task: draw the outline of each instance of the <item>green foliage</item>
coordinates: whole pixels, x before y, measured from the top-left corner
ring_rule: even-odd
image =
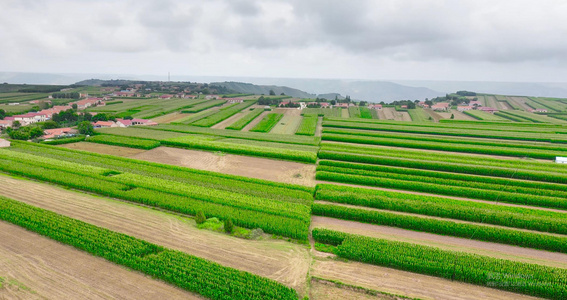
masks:
[[[202,211],[208,216],[224,219],[232,217],[235,225],[250,228],[261,228],[267,232],[303,240],[307,238],[310,216],[310,205],[313,195],[302,191],[303,187],[275,183],[183,168],[76,151],[64,151],[70,149],[46,148],[50,146],[34,144],[17,144],[9,150],[0,151],[0,170],[14,174],[54,183],[111,197],[123,199],[180,213],[194,215]],[[11,150],[28,151],[47,156],[57,157],[57,159],[17,152]],[[71,158],[68,153],[76,153]],[[298,188],[293,190],[285,187]]]
[[[232,233],[234,229],[234,225],[232,219],[229,218],[224,220],[224,228],[225,232],[230,233]]]
[[[359,109],[359,107],[354,106],[350,106],[348,109],[350,118],[361,118],[361,113]]]
[[[317,188],[316,199],[333,202],[403,212],[482,223],[561,234],[567,234],[567,220],[564,213],[527,208],[451,199],[439,197],[396,192],[384,191],[325,184],[319,184]]]
[[[273,113],[269,113],[254,127],[249,131],[256,132],[268,132],[280,121],[283,116],[283,114]]]
[[[245,101],[242,103],[238,103],[222,109],[217,112],[216,113],[201,119],[191,124],[202,127],[209,127],[220,122],[249,107],[257,101]]]
[[[563,269],[493,258],[486,256],[443,250],[437,248],[406,243],[366,237],[352,234],[348,234],[330,230],[315,228],[312,233],[315,241],[333,245],[337,245],[335,253],[341,257],[362,262],[459,281],[524,294],[552,299],[563,299],[567,294],[567,270]]]
[[[27,126],[21,127],[17,129],[13,129],[9,128],[7,131],[8,134],[11,139],[22,140],[28,140],[32,139],[37,138],[43,135],[43,130],[41,127],[34,125],[31,125]]]
[[[328,117],[341,117],[341,109],[339,108],[306,108],[302,110],[301,114],[304,115],[310,115],[314,114],[319,116]]]
[[[197,224],[202,224],[206,221],[206,217],[203,211],[201,209],[197,214],[195,220]]]
[[[89,253],[165,281],[169,283],[212,299],[297,299],[297,293],[292,289],[269,279],[227,267],[178,251],[172,250],[120,233],[115,232],[45,210],[5,198],[0,198],[0,219],[9,222]]]
[[[85,140],[85,136],[78,136],[80,137],[62,138],[56,139],[48,141],[43,141],[40,143],[51,145],[58,145],[72,143],[80,142]]]
[[[88,121],[83,121],[78,124],[78,130],[80,134],[86,135],[90,135],[94,134],[94,129],[92,124]]]
[[[148,140],[137,138],[125,137],[121,136],[103,135],[97,135],[89,137],[85,140],[88,142],[97,143],[111,145],[142,149],[148,150],[153,149],[161,145],[159,141],[152,140]]]
[[[412,230],[465,238],[469,238],[482,241],[493,242],[518,246],[522,247],[567,253],[567,237],[550,235],[543,233],[536,233],[514,229],[494,227],[476,224],[457,222],[450,220],[436,219],[411,215],[400,214],[386,211],[361,209],[329,204],[314,203],[312,207],[312,213],[316,215],[356,221],[386,226],[390,226]]]
[[[370,109],[366,107],[361,107],[359,108],[360,112],[360,118],[369,119],[373,119],[373,117]]]
[[[257,108],[247,114],[226,128],[226,129],[237,130],[241,130],[247,125],[260,115],[264,110],[260,108]]]
[[[318,120],[318,115],[314,114],[304,114],[300,125],[298,129],[295,134],[298,135],[314,136],[316,131]]]

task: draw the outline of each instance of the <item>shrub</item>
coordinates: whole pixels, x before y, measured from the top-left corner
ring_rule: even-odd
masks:
[[[234,229],[234,225],[231,219],[229,218],[224,221],[224,230],[228,233],[232,233]]]
[[[206,220],[206,218],[204,213],[201,209],[197,214],[195,220],[197,224],[203,224]]]

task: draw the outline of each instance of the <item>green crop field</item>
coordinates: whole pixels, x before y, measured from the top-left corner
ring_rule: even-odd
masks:
[[[119,117],[150,118],[168,114],[173,123],[123,128],[97,128],[93,134],[45,142],[11,140],[11,146],[0,149],[0,171],[3,179],[0,191],[0,220],[28,230],[175,287],[212,299],[327,299],[331,289],[342,299],[382,294],[403,299],[448,297],[458,294],[467,282],[469,298],[514,298],[523,295],[553,299],[567,298],[567,164],[555,163],[556,157],[567,157],[567,99],[498,95],[451,94],[461,106],[476,97],[483,105],[501,110],[493,115],[476,109],[464,112],[472,120],[432,119],[423,108],[408,109],[412,122],[378,119],[378,111],[367,107],[280,109],[264,113],[264,106],[277,107],[279,100],[291,98],[277,91],[271,96],[240,94],[210,84],[207,89],[197,84],[177,90],[202,95],[197,99],[120,98],[86,111],[106,112]],[[118,220],[136,206],[149,215],[137,218],[136,225],[126,218],[120,227],[99,227],[89,223],[96,215],[66,199],[44,191],[49,188],[90,196],[91,201],[119,203],[111,214]],[[8,90],[0,95],[0,104],[9,113],[28,106],[25,102],[49,93],[24,93]],[[34,184],[23,196],[13,192],[12,180]],[[176,82],[164,82],[150,92],[155,98]],[[103,88],[83,86],[72,90],[104,95]],[[13,239],[0,242],[0,252],[10,248]],[[416,289],[414,279],[435,289]],[[218,92],[218,100],[206,100],[204,96]],[[163,238],[155,228],[166,230],[169,235]],[[237,261],[226,263],[225,256],[238,257]],[[5,104],[17,101],[24,103],[15,107]],[[529,108],[549,110],[534,114]],[[171,244],[159,244],[165,238],[173,240]],[[329,282],[322,293],[321,282]]]

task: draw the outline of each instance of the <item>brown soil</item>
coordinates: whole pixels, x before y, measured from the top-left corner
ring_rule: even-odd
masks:
[[[305,280],[311,262],[307,247],[269,238],[257,241],[246,240],[211,231],[197,229],[193,220],[135,205],[106,198],[98,197],[68,190],[47,184],[17,179],[6,176],[0,176],[0,194],[7,197],[84,221],[88,223],[122,233],[173,249],[178,250],[219,263],[226,266],[253,273],[276,280],[301,292],[305,290]]]
[[[384,111],[382,110],[377,110],[377,114],[379,119],[382,120],[386,120],[387,118]]]
[[[509,101],[511,101],[515,103],[519,106],[524,110],[526,111],[530,111],[532,108],[526,104],[526,100],[528,100],[524,97],[508,97]]]
[[[391,107],[384,107],[381,111],[383,114],[384,118],[388,120],[405,121],[411,122],[412,120],[410,116],[407,112],[400,112],[395,110],[395,108]],[[379,112],[379,118],[382,119],[382,115],[380,115],[380,110]]]
[[[309,186],[315,186],[315,172],[316,166],[300,163],[245,156],[228,154],[221,155],[209,152],[163,147],[159,147],[136,155],[131,156],[132,158],[180,166],[229,174],[249,177],[281,182],[299,184]]]
[[[126,268],[119,266],[100,258],[25,230],[18,226],[0,221],[0,276],[5,280],[0,289],[0,299],[205,299],[198,296]]]
[[[317,124],[315,136],[317,137],[321,137],[322,135],[323,127],[322,125],[323,117],[319,117],[318,119],[318,123]]]
[[[477,120],[470,116],[458,111],[459,110],[451,110],[450,112],[442,113],[437,113],[440,115],[445,119],[450,119],[452,114],[454,116],[454,120]]]
[[[241,131],[246,132],[251,131],[249,130],[253,128],[271,111],[264,111],[263,113],[258,116],[243,128]]]
[[[469,300],[484,299],[503,300],[538,299],[531,297],[479,286],[456,282],[440,278],[371,265],[354,262],[346,262],[328,259],[316,259],[312,267],[311,275],[331,280],[336,280],[344,283],[361,287],[393,294],[426,299]]]
[[[323,299],[326,300],[346,300],[344,299],[353,300],[366,300],[373,299],[387,300],[408,299],[406,298],[385,295],[381,294],[373,295],[368,293],[361,289],[354,289],[350,287],[340,286],[328,281],[312,280],[311,282],[310,295],[310,299],[315,300]]]
[[[73,143],[58,145],[62,147],[70,149],[80,150],[98,153],[102,154],[106,154],[118,156],[127,157],[135,155],[146,152],[147,150],[116,146],[95,143],[83,142],[79,142],[77,143]]]
[[[244,116],[250,111],[246,110],[245,112],[240,112],[230,117],[225,120],[218,123],[212,126],[211,128],[216,129],[224,129]]]
[[[273,114],[274,113],[284,114],[284,116],[301,116],[301,112],[303,111],[297,108],[277,108],[273,110]]]
[[[313,228],[320,227],[345,232],[373,237],[419,244],[455,251],[479,254],[503,259],[514,260],[529,263],[534,263],[556,267],[567,268],[567,254],[546,251],[501,244],[433,234],[408,230],[392,227],[375,225],[324,217],[319,217],[313,216],[311,225]]]

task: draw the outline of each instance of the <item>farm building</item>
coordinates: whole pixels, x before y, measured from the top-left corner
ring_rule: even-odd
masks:
[[[488,107],[479,107],[478,110],[490,113],[498,112],[499,110],[494,108]]]
[[[450,105],[449,103],[437,103],[433,105],[432,104],[431,108],[436,111],[447,111],[449,109]]]
[[[556,163],[560,163],[565,164],[567,163],[567,157],[556,157]]]
[[[12,127],[13,121],[14,120],[9,120],[3,119],[5,120],[0,120],[0,129],[4,129],[8,127]]]
[[[70,128],[56,128],[54,129],[47,129],[44,131],[44,135],[42,137],[43,139],[47,139],[59,137],[77,133],[77,130]]]
[[[459,112],[468,111],[473,109],[473,106],[458,106],[457,109]]]
[[[9,147],[10,147],[11,144],[10,141],[4,139],[0,139],[0,148]]]

